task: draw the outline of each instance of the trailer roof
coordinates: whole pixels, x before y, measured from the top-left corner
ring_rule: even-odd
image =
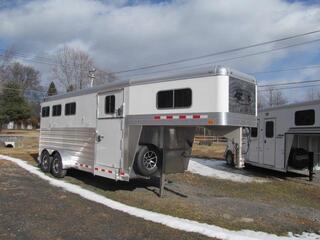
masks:
[[[266,112],[274,110],[278,110],[286,108],[289,108],[300,107],[312,105],[320,104],[320,100],[314,100],[312,101],[308,101],[297,103],[283,105],[262,109],[258,112]]]
[[[150,74],[143,78],[139,78],[123,79],[116,81],[107,83],[90,88],[83,89],[78,91],[47,97],[43,100],[46,102],[66,98],[84,95],[101,91],[110,90],[121,88],[134,85],[139,85],[155,83],[159,82],[174,81],[186,79],[191,78],[195,78],[211,76],[229,76],[237,78],[254,83],[256,83],[256,79],[252,76],[238,71],[230,68],[218,65],[214,65],[209,68],[204,68],[197,71],[185,71],[181,73],[168,75],[168,74],[163,75],[157,74],[159,75]]]

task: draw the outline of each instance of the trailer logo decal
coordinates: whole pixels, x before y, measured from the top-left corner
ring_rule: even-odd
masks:
[[[254,100],[249,91],[239,88],[234,90],[233,96],[236,100],[236,102],[242,105],[248,105],[252,104],[253,100]]]

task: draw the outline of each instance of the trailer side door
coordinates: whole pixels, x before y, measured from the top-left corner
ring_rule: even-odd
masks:
[[[269,118],[264,120],[264,134],[263,139],[264,137],[263,144],[263,164],[275,167],[275,162],[276,144],[275,137],[276,119],[274,118]]]
[[[96,149],[95,166],[95,170],[100,171],[103,167],[110,168],[120,168],[122,157],[122,148],[123,140],[122,142],[123,134],[122,128],[123,116],[123,100],[124,102],[123,90],[114,91],[103,93],[99,93],[97,97],[97,128]]]

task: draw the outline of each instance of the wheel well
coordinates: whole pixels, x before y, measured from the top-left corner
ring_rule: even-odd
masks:
[[[59,152],[55,150],[53,152],[52,150],[51,156],[52,156],[57,153],[61,156]]]
[[[47,149],[44,149],[41,151],[41,155],[39,156],[41,156],[46,152],[50,155],[48,150]]]
[[[141,143],[140,142],[139,147],[142,146],[148,146],[150,148],[154,149],[159,152],[160,156],[160,161],[162,161],[163,154],[163,150],[157,146],[151,143]],[[139,149],[136,151],[136,155],[138,153]]]

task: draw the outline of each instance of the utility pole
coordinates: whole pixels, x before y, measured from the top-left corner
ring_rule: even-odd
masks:
[[[91,70],[89,70],[90,85],[90,87],[93,87],[93,84],[95,79],[95,75],[96,69],[94,68]]]
[[[269,92],[269,104],[272,108],[273,104],[273,90],[275,89],[270,89]]]

